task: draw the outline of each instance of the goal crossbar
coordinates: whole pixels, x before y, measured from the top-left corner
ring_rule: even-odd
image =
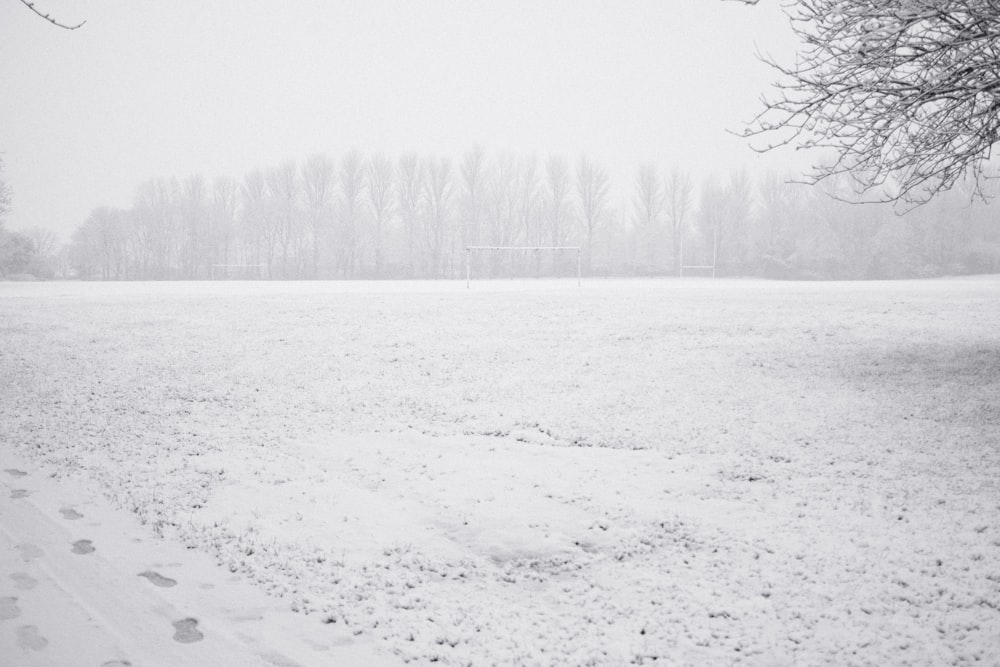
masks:
[[[467,288],[469,288],[471,283],[471,254],[475,251],[575,251],[577,254],[577,282],[579,287],[581,283],[582,266],[581,259],[581,246],[466,246],[466,268]]]
[[[466,251],[477,250],[528,250],[567,250],[580,251],[581,247],[579,246],[467,246]]]

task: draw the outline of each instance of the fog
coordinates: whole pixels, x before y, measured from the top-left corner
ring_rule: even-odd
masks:
[[[781,55],[792,51],[787,21],[775,4],[755,8],[701,0],[610,2],[397,3],[279,2],[72,2],[47,0],[38,7],[66,23],[87,22],[80,30],[65,31],[46,23],[17,1],[0,4],[0,142],[5,178],[15,195],[7,229],[46,228],[65,238],[99,205],[128,207],[140,182],[150,177],[241,176],[251,169],[321,152],[337,159],[350,149],[397,154],[412,151],[457,159],[475,143],[494,154],[589,156],[609,170],[617,201],[629,194],[636,167],[646,161],[689,169],[696,176],[733,167],[800,167],[788,154],[759,156],[726,130],[739,130],[758,108],[757,99],[775,76],[755,56],[756,48]]]
[[[979,159],[997,143],[997,1],[767,0],[755,6],[721,0],[300,1],[2,0],[0,16],[0,665],[365,665],[698,665],[995,664],[1000,652],[1000,337],[1000,191]],[[817,154],[791,149],[755,154],[744,133],[776,76],[756,53],[795,63],[776,106],[793,120],[760,131],[804,129],[813,144],[851,150],[807,185]],[[803,39],[833,35],[837,67],[825,72],[829,50],[797,50],[782,5],[812,11]]]

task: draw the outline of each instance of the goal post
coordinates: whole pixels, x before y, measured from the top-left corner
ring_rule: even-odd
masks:
[[[577,259],[577,285],[581,286],[582,267],[581,250],[581,246],[466,246],[466,276],[467,288],[471,287],[471,256],[473,252],[527,252],[531,251],[538,252],[575,252]]]
[[[684,260],[684,242],[683,235],[681,236],[679,264],[679,277],[684,277],[684,270],[690,270],[711,271],[711,277],[716,279],[716,274],[718,247],[718,232],[717,227],[713,227],[712,242],[712,251],[711,264],[686,264]]]

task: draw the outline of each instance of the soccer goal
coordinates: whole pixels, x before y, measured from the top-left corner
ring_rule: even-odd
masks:
[[[716,278],[716,273],[718,242],[717,228],[713,228],[711,251],[711,264],[686,264],[684,257],[684,239],[683,235],[681,236],[679,264],[679,277],[684,277],[685,271],[688,271],[689,275],[692,271],[701,272],[710,272],[712,279]]]
[[[473,253],[513,253],[517,252],[525,254],[532,253],[550,252],[554,253],[563,252],[575,252],[577,260],[577,285],[581,285],[582,266],[580,246],[467,246],[466,251],[466,269],[467,289],[471,284],[471,258]]]
[[[211,267],[211,280],[243,280],[260,279],[263,275],[263,270],[266,264],[213,264]]]

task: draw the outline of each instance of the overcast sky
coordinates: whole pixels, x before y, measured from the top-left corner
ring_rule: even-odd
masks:
[[[152,176],[230,175],[323,151],[336,158],[352,147],[394,155],[411,150],[457,158],[476,142],[492,152],[589,155],[605,164],[620,188],[630,184],[635,167],[644,161],[688,167],[698,176],[743,165],[755,170],[793,168],[790,154],[757,157],[742,139],[727,134],[752,116],[774,73],[755,59],[755,47],[787,56],[794,46],[787,22],[774,1],[755,8],[720,0],[514,1],[267,1],[37,0],[37,6],[66,22],[88,21],[72,33],[48,25],[15,0],[1,0],[0,5],[0,146],[15,202],[7,224],[11,230],[42,226],[66,235],[97,205],[129,206],[136,184]]]

